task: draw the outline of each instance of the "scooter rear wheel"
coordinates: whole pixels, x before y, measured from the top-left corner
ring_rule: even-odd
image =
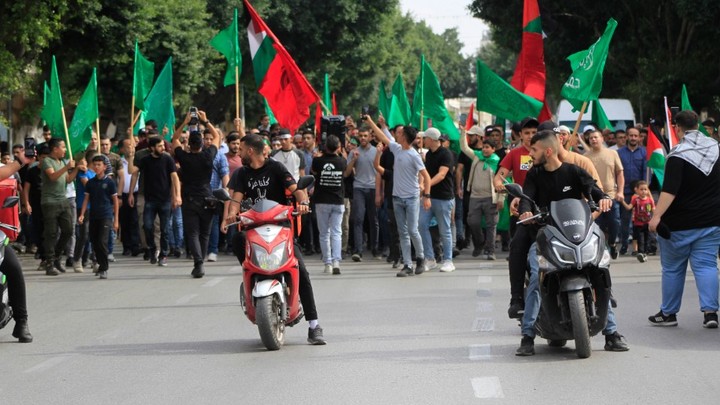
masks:
[[[591,356],[592,351],[586,311],[583,290],[570,292],[568,294],[568,301],[571,317],[572,324],[577,356],[580,358],[587,358]]]
[[[279,350],[284,342],[284,333],[285,327],[284,322],[281,317],[281,303],[276,294],[258,299],[256,306],[256,321],[261,339],[265,347],[269,350]]]

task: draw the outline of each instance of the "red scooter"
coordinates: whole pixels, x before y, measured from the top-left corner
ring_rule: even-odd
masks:
[[[262,342],[268,350],[278,350],[284,344],[285,326],[293,326],[302,320],[304,314],[299,297],[299,277],[298,262],[294,254],[295,216],[299,215],[289,201],[287,206],[270,200],[260,200],[238,216],[238,221],[227,226],[238,225],[240,231],[246,231],[246,253],[243,265],[243,282],[240,287],[240,301],[244,312],[250,321],[257,325]],[[311,186],[315,180],[312,176],[304,176],[297,182],[298,189],[304,189]],[[213,194],[217,200],[239,202],[231,199],[226,190],[213,190]]]

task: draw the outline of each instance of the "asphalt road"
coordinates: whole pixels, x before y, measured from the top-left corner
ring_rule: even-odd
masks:
[[[493,262],[470,258],[467,250],[455,260],[457,271],[449,273],[432,272],[401,280],[384,260],[366,260],[361,263],[344,262],[341,276],[324,275],[317,255],[307,258],[327,346],[308,346],[306,321],[286,331],[286,345],[279,351],[267,352],[261,344],[256,327],[245,318],[237,300],[241,273],[234,258],[227,256],[207,265],[205,279],[190,279],[191,262],[174,258],[167,268],[152,266],[140,258],[119,257],[111,266],[108,280],[99,280],[89,273],[49,277],[35,270],[37,263],[25,256],[31,328],[35,342],[21,345],[10,335],[13,323],[0,332],[0,355],[3,372],[0,381],[0,404],[246,404],[286,402],[300,404],[565,404],[703,404],[717,401],[716,383],[720,352],[720,330],[703,330],[693,278],[689,275],[678,328],[652,328],[645,318],[658,311],[660,296],[660,270],[657,256],[643,264],[628,255],[614,262],[612,269],[620,332],[626,336],[631,350],[622,354],[603,351],[604,337],[594,336],[592,357],[577,360],[572,342],[562,349],[550,348],[540,339],[536,339],[536,357],[519,358],[513,355],[521,339],[517,322],[506,318],[509,289],[504,254]]]

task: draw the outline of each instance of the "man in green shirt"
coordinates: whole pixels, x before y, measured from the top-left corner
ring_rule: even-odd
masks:
[[[74,233],[72,217],[76,213],[72,210],[66,195],[67,184],[73,182],[76,176],[75,163],[72,159],[65,163],[63,159],[66,154],[66,148],[64,140],[57,138],[52,138],[48,143],[50,154],[43,162],[41,168],[41,203],[45,225],[43,237],[43,261],[40,268],[45,270],[47,275],[57,275],[65,270],[60,260],[63,249]],[[60,238],[56,235],[60,227]],[[83,166],[78,169],[86,170]]]

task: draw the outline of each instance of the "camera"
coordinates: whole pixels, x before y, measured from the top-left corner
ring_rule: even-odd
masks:
[[[338,137],[340,141],[340,144],[344,146],[345,142],[345,135],[346,131],[345,122],[345,117],[342,115],[331,115],[329,116],[322,116],[321,123],[321,143],[325,144],[324,143],[325,139],[330,135],[334,135]]]
[[[36,142],[34,138],[29,137],[24,139],[24,155],[27,157],[32,157],[36,156]]]
[[[190,117],[189,125],[193,126],[197,125],[199,121],[198,116],[198,109],[195,107],[190,107],[189,110]]]

